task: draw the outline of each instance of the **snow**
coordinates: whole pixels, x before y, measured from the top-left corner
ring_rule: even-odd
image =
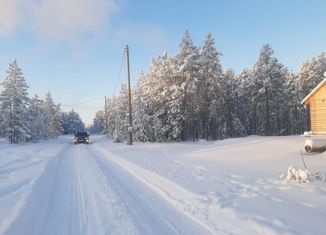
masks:
[[[291,182],[302,183],[307,183],[311,182],[309,180],[310,172],[307,170],[303,170],[292,165],[288,168],[286,179],[286,182],[291,183]],[[285,177],[283,177],[281,176],[281,179]]]
[[[72,145],[72,137],[64,137],[35,144],[11,145],[0,139],[0,234],[129,234],[317,234],[324,234],[326,213],[326,183],[324,179],[326,172],[326,153],[303,156],[310,173],[304,170],[300,152],[304,145],[304,137],[297,136],[283,137],[261,137],[255,136],[217,141],[205,141],[178,143],[136,143],[132,146],[114,143],[101,136],[92,136],[92,144]],[[278,177],[288,171],[289,182]],[[297,182],[309,181],[303,184]]]

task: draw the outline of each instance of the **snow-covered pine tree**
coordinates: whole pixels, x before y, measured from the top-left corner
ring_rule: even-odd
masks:
[[[109,133],[112,138],[115,142],[122,142],[126,140],[127,139],[129,122],[128,117],[128,96],[127,87],[124,83],[121,87],[121,89],[118,97],[111,97],[113,98],[107,100],[107,108],[109,113],[108,117],[109,129]]]
[[[149,71],[147,74],[142,73],[138,82],[134,90],[133,102],[134,112],[134,136],[136,140],[145,141],[176,141],[181,140],[182,125],[185,120],[184,95],[184,89],[177,74],[175,59],[170,57],[165,51],[163,54],[152,60]]]
[[[70,126],[69,117],[69,113],[67,112],[63,112],[65,111],[61,112],[61,116],[62,124],[63,131],[62,133],[63,135],[67,135],[72,134]]]
[[[71,110],[68,114],[69,118],[70,130],[71,131],[70,134],[74,134],[80,131],[84,131],[85,130],[85,126],[79,114],[73,110]]]
[[[78,113],[73,110],[72,110],[68,112],[63,112],[61,113],[61,117],[62,133],[66,135],[70,135],[74,134],[79,131],[83,131],[85,130],[85,126],[80,117]]]
[[[220,57],[222,54],[218,52],[215,46],[215,41],[211,34],[208,34],[200,51],[200,73],[197,90],[198,90],[199,98],[200,115],[201,125],[202,132],[205,139],[220,139],[225,137],[225,123],[222,121],[225,120],[225,95],[224,90],[225,84],[223,78],[223,74],[222,67],[220,63]]]
[[[302,99],[312,91],[324,78],[324,74],[326,70],[326,53],[324,52],[318,56],[304,62],[301,66],[298,75],[298,81],[300,89],[300,99]]]
[[[29,126],[28,109],[29,102],[28,91],[28,86],[24,79],[23,74],[21,69],[18,65],[17,60],[15,60],[9,64],[9,68],[7,71],[7,75],[1,84],[3,87],[0,97],[0,104],[1,118],[3,131],[3,135],[8,139],[10,143],[16,143],[29,141],[31,138],[31,131]]]
[[[101,134],[105,133],[105,113],[102,111],[98,111],[97,113],[96,111],[95,117],[94,117],[92,126],[89,129],[90,133],[93,134]]]
[[[137,83],[134,89],[133,96],[133,117],[134,139],[135,141],[148,142],[150,141],[153,142],[155,141],[153,124],[150,110],[150,105],[151,101],[149,97],[150,85],[148,79],[149,76],[141,72]]]
[[[282,117],[282,107],[284,107],[285,97],[284,85],[286,80],[287,72],[283,65],[279,63],[277,59],[272,56],[274,52],[270,45],[267,44],[262,47],[258,60],[253,67],[252,72],[254,87],[253,86],[254,92],[252,101],[257,105],[257,134],[264,135],[278,135],[283,134],[280,126]]]
[[[50,92],[48,92],[45,97],[45,99],[43,103],[44,115],[44,119],[46,127],[46,132],[44,137],[47,138],[56,138],[63,132],[61,120],[61,114],[60,105],[56,105],[53,100]]]
[[[239,87],[239,80],[235,73],[232,69],[226,69],[224,75],[224,79],[226,87],[225,87],[227,91],[227,95],[225,96],[226,106],[225,111],[226,133],[227,137],[242,137],[247,135],[245,127],[243,125],[238,117],[238,115],[241,111],[239,109],[241,105],[243,105],[241,101],[237,92],[237,87]]]
[[[143,76],[138,92],[137,96],[139,97],[143,94],[142,102],[144,107],[145,104],[147,109],[142,109],[147,113],[142,117],[146,119],[146,123],[143,123],[142,130],[146,130],[145,134],[153,141],[166,141],[165,133],[167,132],[165,127],[166,115],[166,107],[164,91],[164,78],[162,77],[163,63],[163,59],[161,55],[159,55],[151,61],[150,67],[149,71],[146,76]],[[142,94],[139,93],[142,92]]]
[[[45,132],[45,125],[43,115],[43,101],[39,99],[40,98],[36,95],[31,99],[28,111],[29,127],[31,131],[31,141],[36,142],[43,138],[44,138]]]
[[[103,111],[104,113],[106,109],[108,114],[106,117],[106,120],[105,120],[108,124],[108,129],[106,134],[112,138],[114,141],[113,137],[113,133],[116,127],[115,120],[115,112],[116,108],[115,106],[115,102],[117,98],[118,97],[112,96],[111,98],[107,98],[106,103],[106,107],[104,107]]]
[[[185,110],[183,106],[181,106],[183,102],[183,97],[181,91],[179,95],[175,93],[176,89],[180,88],[180,84],[178,83],[176,75],[175,60],[168,56],[167,52],[165,52],[153,60],[147,78],[150,85],[145,87],[147,90],[148,97],[150,97],[149,117],[150,117],[149,121],[153,123],[154,137],[155,141],[175,141],[181,139],[182,123],[185,119],[182,119]]]
[[[301,103],[300,88],[299,84],[298,75],[292,72],[289,72],[286,79],[285,88],[286,99],[287,101],[283,110],[283,115],[284,117],[282,121],[283,128],[285,131],[284,135],[302,134],[306,130],[307,118],[307,112],[305,108]]]
[[[193,42],[188,31],[186,31],[181,42],[179,46],[179,50],[175,58],[177,69],[177,74],[176,85],[183,90],[183,101],[181,113],[185,116],[179,119],[184,120],[181,125],[181,140],[192,139],[196,139],[199,131],[197,127],[199,126],[199,119],[198,121],[199,111],[197,104],[196,106],[197,98],[197,91],[196,84],[199,79],[200,75],[200,60],[199,48],[193,45]]]
[[[186,119],[186,113],[187,111],[184,106],[185,105],[184,94],[184,87],[180,84],[180,80],[179,73],[176,61],[173,57],[172,59],[165,51],[161,58],[161,66],[158,71],[159,87],[158,92],[155,98],[156,99],[155,103],[159,104],[156,114],[155,113],[154,123],[156,123],[155,120],[159,119],[161,125],[156,125],[156,131],[159,135],[159,141],[177,141],[181,140],[182,136],[182,126]],[[192,104],[194,104],[194,100],[191,100]],[[195,118],[195,115],[191,116]],[[195,120],[193,118],[192,122]]]
[[[166,51],[163,54],[152,60],[149,71],[146,75],[142,75],[140,80],[135,89],[135,99],[136,105],[135,114],[135,118],[136,137],[144,138],[147,141],[176,141],[181,140],[182,125],[185,120],[184,95],[184,90],[181,85],[179,77],[177,77],[177,72],[175,60],[168,55]],[[136,133],[139,129],[140,133]]]
[[[239,78],[239,82],[236,91],[239,96],[238,115],[239,118],[241,123],[243,124],[246,129],[246,133],[250,135],[252,134],[256,134],[257,130],[256,121],[256,104],[252,102],[252,95],[254,90],[253,89],[254,85],[250,70],[246,69],[245,69],[240,73]]]

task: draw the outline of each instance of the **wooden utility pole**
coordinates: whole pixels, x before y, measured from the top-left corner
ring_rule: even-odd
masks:
[[[105,95],[105,108],[104,106],[105,110],[105,123],[106,135],[108,135],[108,119],[107,104],[107,99]]]
[[[131,92],[130,75],[129,57],[129,49],[128,44],[125,49],[126,53],[127,65],[128,85],[128,89],[129,107],[129,125],[128,129],[129,137],[127,143],[128,145],[132,145],[133,144],[132,133],[132,111],[131,96]]]

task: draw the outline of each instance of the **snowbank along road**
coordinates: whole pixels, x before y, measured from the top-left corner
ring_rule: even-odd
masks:
[[[21,234],[58,234],[62,235],[105,234],[323,234],[326,229],[324,222],[326,215],[325,199],[326,189],[323,183],[312,184],[307,186],[285,185],[270,177],[273,173],[270,163],[263,172],[257,169],[261,159],[248,158],[256,163],[246,171],[244,166],[237,168],[236,164],[243,165],[243,159],[219,159],[220,155],[227,156],[228,152],[241,152],[245,149],[250,152],[250,146],[263,145],[273,147],[277,139],[245,138],[222,143],[200,144],[138,144],[131,146],[110,143],[102,137],[93,138],[92,144],[73,145],[68,137],[63,137],[53,141],[30,145],[11,146],[0,142],[0,234],[16,235]],[[291,162],[291,153],[285,153],[287,161]],[[307,216],[312,219],[304,225],[303,221],[307,221]],[[200,152],[201,160],[196,157]],[[267,155],[266,161],[270,160]]]

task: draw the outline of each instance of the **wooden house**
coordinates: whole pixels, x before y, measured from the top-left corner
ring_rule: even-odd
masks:
[[[305,149],[307,153],[316,152],[322,152],[326,150],[326,78],[318,84],[302,101],[301,103],[309,107],[309,116],[310,130],[309,132],[305,132],[304,136],[306,137],[305,144]]]
[[[326,78],[318,84],[302,101],[302,105],[303,104],[309,107],[310,126],[310,130],[312,135],[326,135]]]

